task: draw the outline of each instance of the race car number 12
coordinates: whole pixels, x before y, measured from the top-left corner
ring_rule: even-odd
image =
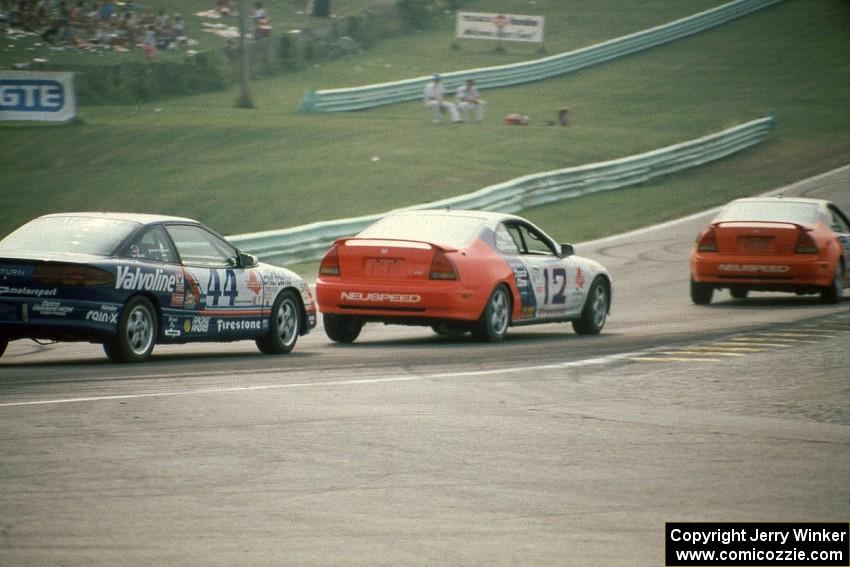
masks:
[[[228,306],[234,306],[238,292],[235,273],[232,269],[227,269],[225,279],[223,291],[221,288],[221,280],[219,270],[211,269],[209,282],[207,292],[207,299],[208,303],[212,298],[212,306],[219,306],[219,299],[223,296],[229,299]]]
[[[566,269],[558,267],[551,270],[551,276],[549,270],[543,270],[545,289],[545,293],[544,304],[550,304],[550,283],[555,292],[551,297],[551,304],[565,304],[566,300],[565,291],[567,279]]]

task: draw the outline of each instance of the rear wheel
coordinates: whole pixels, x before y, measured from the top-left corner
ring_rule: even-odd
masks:
[[[745,288],[731,288],[730,291],[731,296],[736,299],[746,299],[748,295],[749,290]]]
[[[327,336],[333,341],[343,343],[351,343],[355,341],[359,335],[363,325],[362,321],[352,316],[346,315],[326,314],[323,315],[324,330]]]
[[[9,340],[5,337],[0,337],[0,357],[2,356],[6,349],[8,345]]]
[[[840,263],[836,268],[836,271],[832,284],[822,289],[820,297],[823,303],[832,304],[838,303],[843,299],[844,275],[844,268]]]
[[[255,341],[259,350],[266,354],[286,354],[292,351],[297,341],[301,330],[300,303],[293,290],[285,290],[277,298],[272,308],[269,324],[269,334]]]
[[[137,296],[130,299],[123,308],[119,322],[117,336],[103,344],[104,351],[112,362],[142,362],[148,360],[156,342],[158,325],[156,312],[150,301],[142,296]]]
[[[507,333],[508,326],[510,321],[511,303],[508,293],[505,287],[500,285],[493,292],[489,298],[483,313],[472,329],[473,335],[477,340],[484,342],[498,342],[503,340]]]
[[[603,328],[607,318],[609,303],[609,298],[608,289],[604,282],[598,279],[593,282],[585,304],[580,319],[572,322],[572,325],[576,333],[588,335],[598,334]]]
[[[690,286],[690,294],[693,303],[697,305],[706,305],[711,303],[714,289],[711,285],[697,282],[691,279]]]

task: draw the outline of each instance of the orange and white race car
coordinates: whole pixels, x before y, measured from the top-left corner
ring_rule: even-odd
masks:
[[[469,331],[479,340],[491,342],[503,340],[510,325],[571,321],[575,331],[582,334],[597,334],[603,329],[610,308],[612,287],[610,275],[599,263],[575,255],[571,244],[558,244],[535,225],[520,217],[500,213],[454,210],[416,210],[390,214],[353,237],[337,240],[322,259],[316,284],[317,299],[328,338],[338,342],[353,342],[366,322],[430,326],[440,335],[459,335]]]
[[[794,292],[801,295],[819,293],[825,303],[839,303],[848,284],[850,260],[850,219],[835,205],[824,200],[777,197],[736,199],[725,206],[707,228],[698,235],[690,260],[691,281],[690,290],[692,301],[699,305],[711,303],[714,289],[729,289],[733,298],[743,299],[752,291]]]

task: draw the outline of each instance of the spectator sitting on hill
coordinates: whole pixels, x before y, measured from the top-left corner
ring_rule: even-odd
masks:
[[[424,105],[432,110],[434,114],[432,122],[440,122],[442,119],[442,114],[448,111],[453,122],[462,122],[455,104],[444,100],[444,91],[439,74],[432,75],[432,81],[427,84],[424,90]]]
[[[469,114],[473,109],[476,113],[476,122],[481,122],[483,119],[486,102],[480,99],[478,92],[474,84],[473,79],[467,79],[466,83],[457,89],[456,95],[458,108],[464,120],[468,120]]]

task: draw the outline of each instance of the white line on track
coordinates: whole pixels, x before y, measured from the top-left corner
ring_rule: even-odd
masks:
[[[637,353],[625,353],[570,362],[519,367],[500,368],[485,370],[439,373],[431,374],[381,377],[332,381],[325,381],[216,388],[211,388],[172,392],[153,392],[137,394],[124,394],[53,399],[0,403],[0,408],[63,404],[68,403],[91,402],[197,395],[223,393],[235,393],[281,389],[362,385],[418,381],[514,373],[602,365],[636,356]],[[158,377],[166,375],[147,375],[148,378]],[[211,374],[200,374],[196,375],[207,377]],[[182,377],[190,377],[195,375],[185,374]]]

